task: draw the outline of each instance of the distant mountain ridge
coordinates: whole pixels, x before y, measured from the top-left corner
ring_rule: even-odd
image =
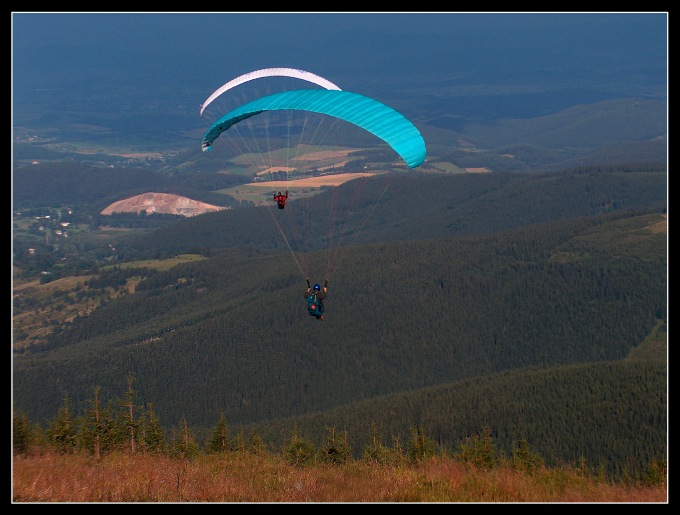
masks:
[[[461,116],[458,105],[442,99],[435,106],[412,103],[404,114],[414,121],[427,144],[427,163],[449,162],[460,168],[486,168],[496,172],[560,170],[575,166],[620,163],[665,161],[667,157],[667,102],[626,97],[573,106],[560,111],[531,118],[506,117],[478,120]],[[231,157],[229,147],[217,145],[209,156],[201,152],[199,143],[204,128],[192,128],[195,123],[193,113],[180,115],[177,123],[194,132],[189,143],[186,137],[145,130],[150,123],[147,119],[126,120],[125,131],[156,151],[165,154],[158,170],[174,175],[178,170],[195,173],[222,172]],[[15,127],[17,137],[13,145],[15,165],[28,164],[38,160],[42,163],[58,161],[64,157],[83,163],[129,167],[130,160],[119,155],[103,153],[86,154],[72,152],[68,146],[56,153],[54,141],[34,140],[33,135],[36,129],[49,127],[59,141],[81,141],[86,136],[67,120],[58,126],[32,123]],[[116,119],[106,122],[112,134],[121,129]],[[387,102],[398,109],[399,102]]]
[[[430,174],[415,172],[411,175],[400,175],[390,178],[376,177],[367,182],[365,193],[366,198],[377,198],[378,192],[389,183],[389,190],[357,236],[356,243],[386,242],[391,240],[436,239],[498,231],[520,226],[581,216],[591,216],[617,210],[663,209],[666,204],[666,175],[663,165],[650,165],[649,169],[613,166],[557,173],[529,174]],[[280,239],[265,207],[207,214],[202,217],[192,218],[135,239],[125,251],[143,258],[160,254],[168,256],[193,251],[197,248],[225,248],[238,247],[247,243],[262,248],[280,248]],[[321,213],[327,213],[328,192],[308,199],[310,210]],[[351,182],[338,188],[340,192],[350,191]],[[295,198],[290,205],[295,208]]]

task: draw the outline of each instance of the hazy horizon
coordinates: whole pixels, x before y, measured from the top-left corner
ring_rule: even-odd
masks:
[[[84,124],[103,111],[132,119],[130,126],[144,126],[137,118],[153,111],[185,114],[188,120],[167,128],[175,131],[198,122],[198,106],[217,87],[240,74],[266,67],[294,67],[317,73],[347,89],[386,101],[409,117],[411,105],[430,105],[468,119],[528,118],[557,112],[570,106],[621,97],[667,99],[667,13],[160,13],[12,13],[12,91],[13,123],[57,123],[62,115],[80,115]]]

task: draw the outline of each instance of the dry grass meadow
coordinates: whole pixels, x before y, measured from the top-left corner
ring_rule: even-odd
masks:
[[[274,181],[255,183],[250,183],[243,186],[265,187],[271,189],[315,188],[319,188],[323,186],[338,186],[350,180],[375,175],[374,173],[346,173],[342,174],[337,174],[286,181]]]
[[[108,454],[98,461],[88,455],[78,454],[63,455],[51,451],[42,453],[14,455],[12,503],[365,503],[667,503],[667,486],[631,486],[582,477],[577,470],[555,469],[538,469],[530,475],[504,466],[482,472],[448,457],[435,457],[413,464],[384,465],[365,461],[353,461],[341,465],[325,464],[297,466],[289,464],[280,456],[267,453],[257,454],[239,451],[220,454],[201,455],[191,460],[144,454]]]

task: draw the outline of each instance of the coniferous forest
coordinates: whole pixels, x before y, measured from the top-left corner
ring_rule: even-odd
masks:
[[[667,450],[667,365],[666,361],[667,285],[666,172],[655,166],[635,168],[629,165],[544,174],[411,175],[389,182],[389,198],[375,210],[329,284],[325,322],[307,316],[303,297],[305,282],[272,227],[263,208],[229,210],[175,222],[118,241],[118,261],[82,271],[71,290],[56,290],[53,306],[75,304],[89,296],[99,300],[96,308],[54,324],[46,336],[16,345],[13,360],[13,396],[15,408],[36,424],[48,425],[66,401],[76,417],[86,413],[98,388],[104,404],[125,396],[129,377],[134,377],[136,407],[143,411],[151,406],[165,432],[185,423],[205,442],[222,417],[234,433],[258,434],[266,445],[279,449],[295,433],[320,443],[330,426],[346,433],[354,449],[361,449],[378,432],[384,439],[406,439],[418,427],[442,449],[452,449],[487,426],[502,452],[510,454],[516,441],[526,441],[548,464],[573,463],[581,459],[614,475],[644,470],[655,460],[663,460]],[[182,255],[200,256],[163,270],[134,263]],[[323,261],[323,249],[310,250],[310,263]],[[33,308],[16,301],[15,314]],[[328,192],[309,200],[323,205]],[[367,187],[382,188],[378,176]]]

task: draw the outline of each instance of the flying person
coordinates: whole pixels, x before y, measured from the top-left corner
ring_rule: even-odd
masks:
[[[307,278],[307,289],[305,293],[305,297],[307,300],[309,316],[315,316],[316,319],[323,321],[324,319],[323,314],[325,309],[324,306],[324,300],[327,294],[327,289],[328,281],[326,280],[322,291],[320,284],[315,284],[311,286],[309,278]]]
[[[288,197],[288,191],[287,189],[284,196],[279,190],[278,194],[274,195],[274,201],[276,201],[279,209],[284,209],[285,207],[286,201]]]

